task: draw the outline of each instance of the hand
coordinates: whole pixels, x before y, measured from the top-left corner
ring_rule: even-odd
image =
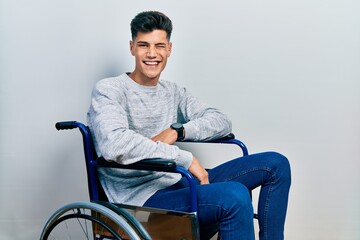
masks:
[[[173,128],[170,128],[166,129],[159,134],[151,138],[151,140],[156,141],[154,142],[158,141],[166,143],[171,145],[175,143],[177,139],[177,134],[176,130],[172,129]]]
[[[199,180],[200,184],[209,184],[208,172],[203,168],[197,158],[193,157],[193,159],[192,163],[189,168],[189,171]]]

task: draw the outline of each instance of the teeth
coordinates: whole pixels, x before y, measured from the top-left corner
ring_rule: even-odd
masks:
[[[145,64],[150,65],[157,65],[159,63],[155,62],[145,62]]]

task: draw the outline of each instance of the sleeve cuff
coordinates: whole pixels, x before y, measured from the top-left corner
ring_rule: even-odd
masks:
[[[189,168],[192,162],[193,158],[193,157],[192,153],[184,150],[179,149],[179,153],[178,157],[175,161],[177,165],[183,167],[187,169]]]
[[[185,132],[185,136],[184,140],[195,140],[199,138],[197,137],[199,137],[197,133],[199,132],[196,126],[196,125],[192,124],[194,123],[190,121],[184,124],[183,125]]]

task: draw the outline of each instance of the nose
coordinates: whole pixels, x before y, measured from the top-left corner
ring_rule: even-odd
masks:
[[[154,46],[150,46],[148,49],[147,53],[147,57],[151,58],[155,58],[157,55],[157,54],[156,50]]]

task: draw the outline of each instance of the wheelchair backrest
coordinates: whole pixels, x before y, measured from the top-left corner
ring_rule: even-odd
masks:
[[[82,134],[83,144],[84,155],[85,159],[87,174],[87,179],[90,201],[108,201],[103,189],[99,181],[97,170],[98,167],[97,162],[98,157],[96,153],[91,133],[89,127],[79,122],[73,121],[68,121],[66,122],[59,122],[55,124],[56,129],[61,130],[71,129],[78,128]]]

